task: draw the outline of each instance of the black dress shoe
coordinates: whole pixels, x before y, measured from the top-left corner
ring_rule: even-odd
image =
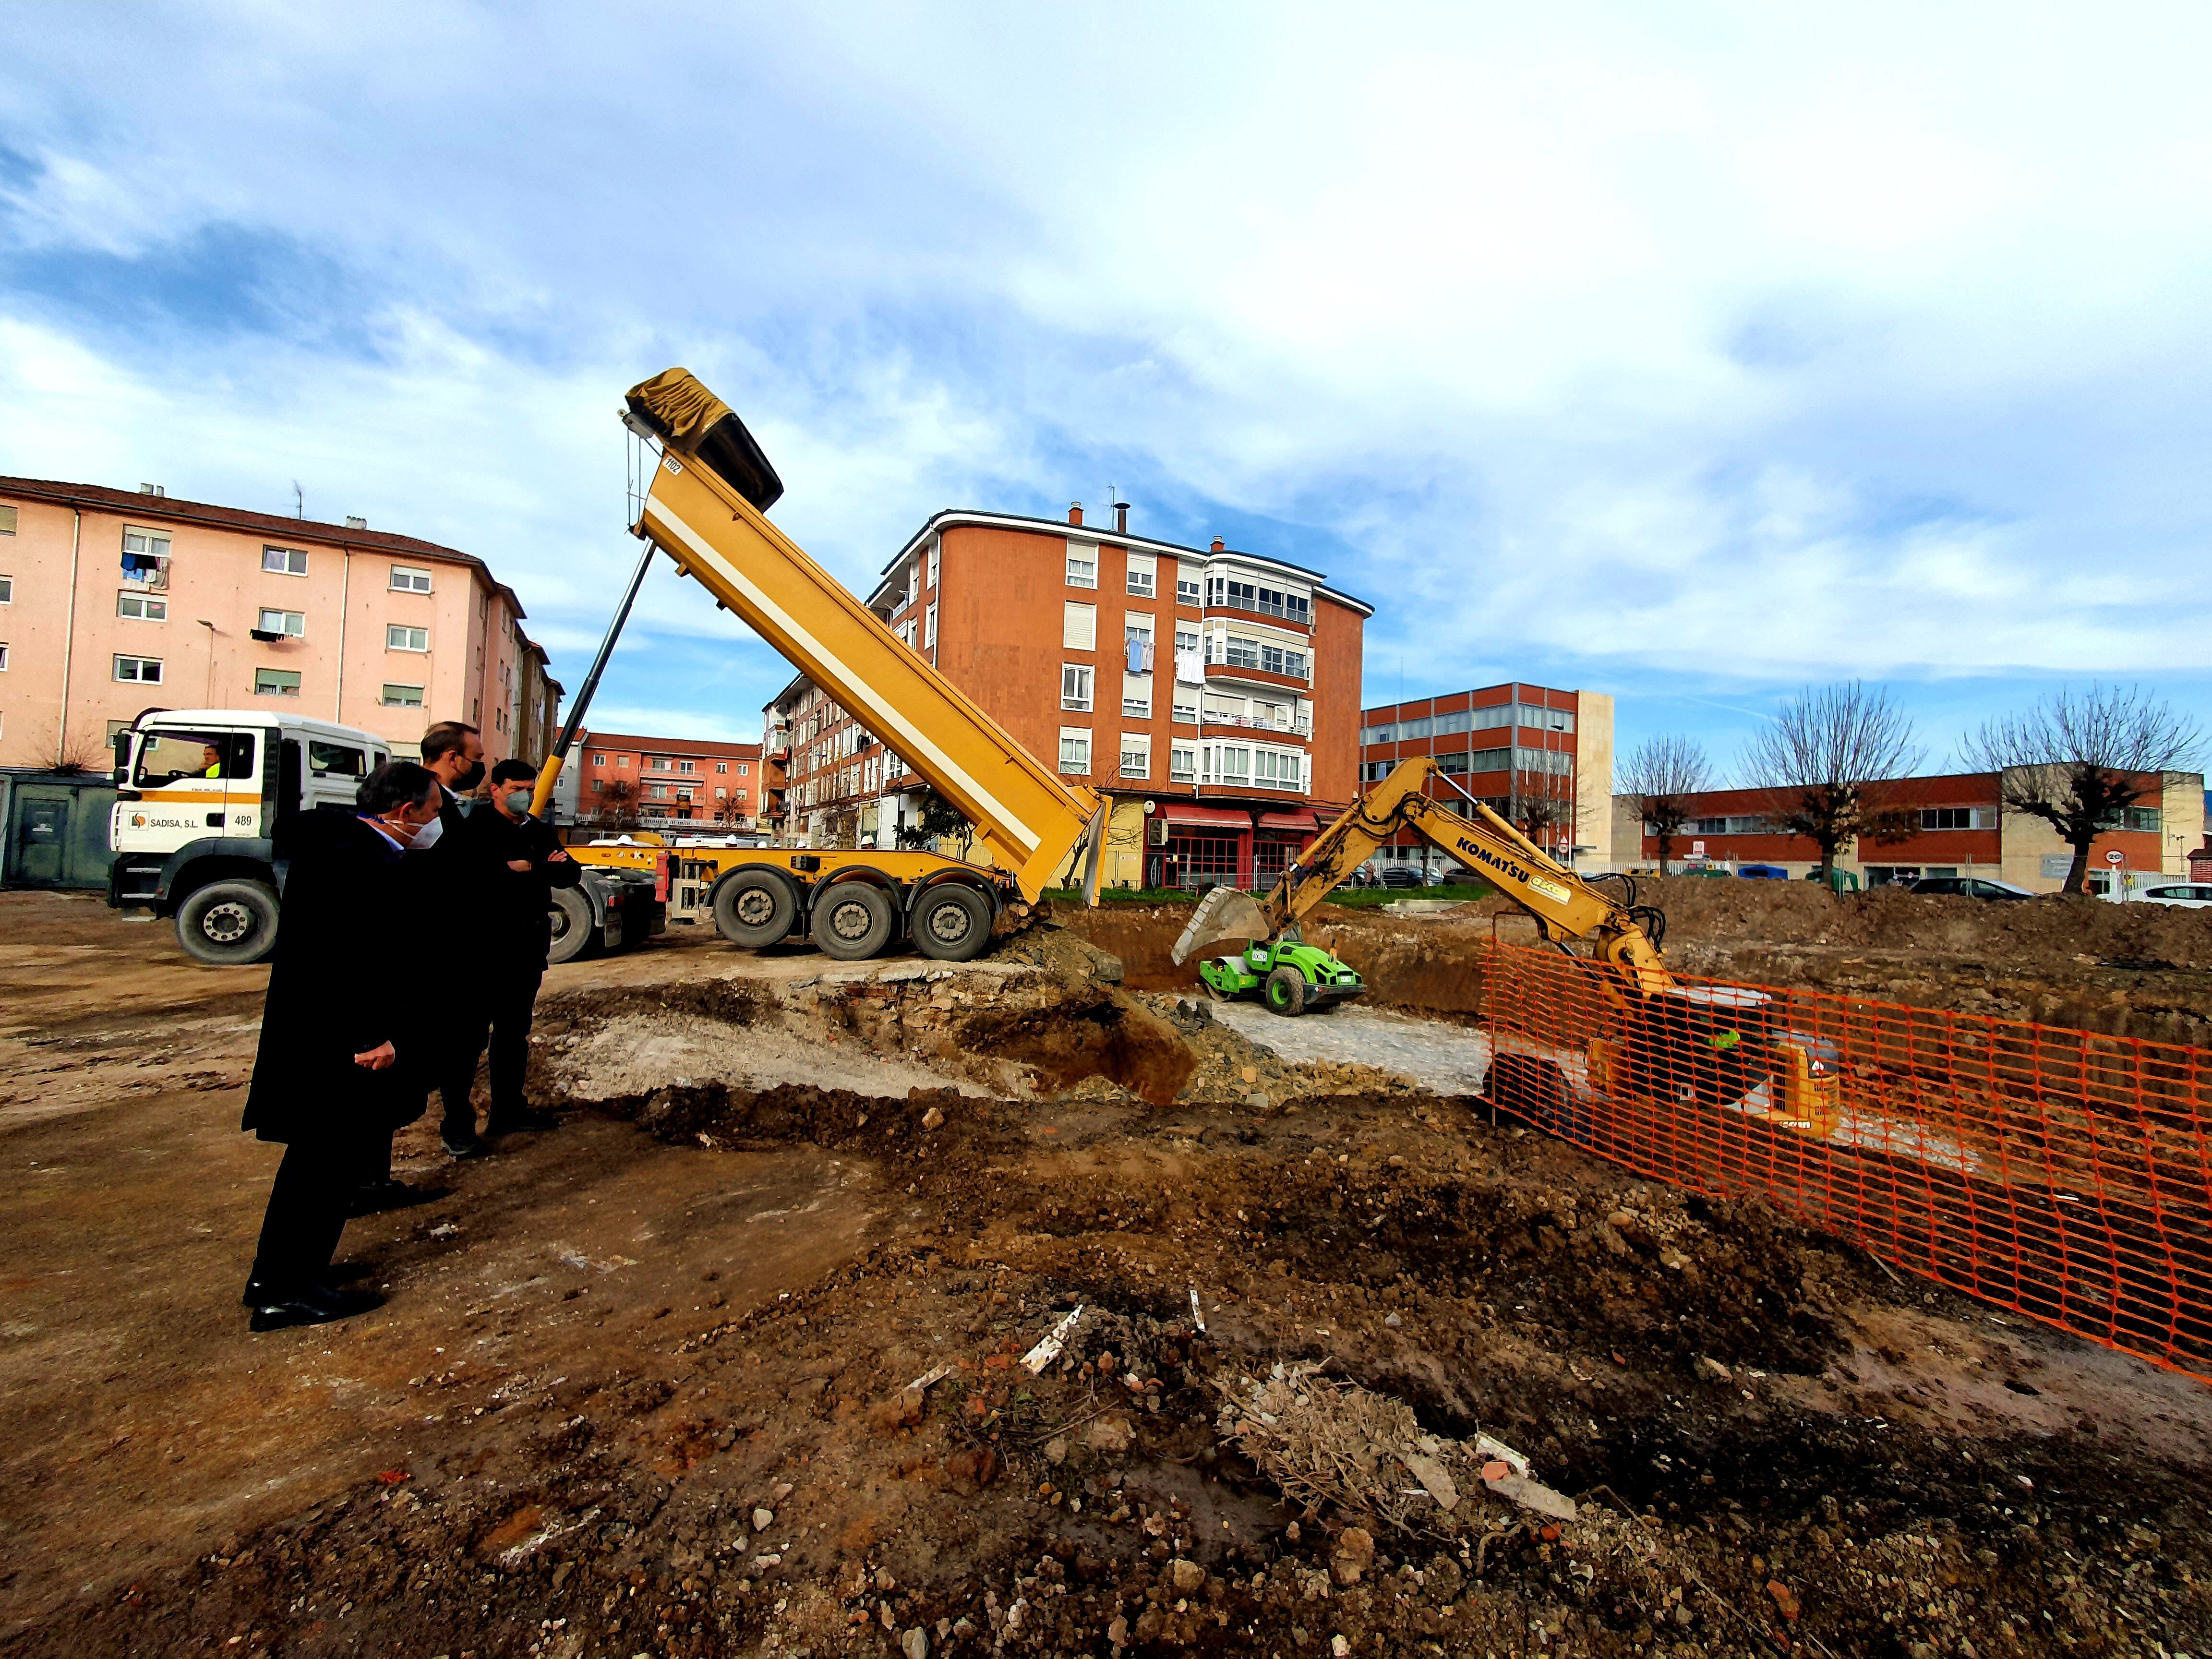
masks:
[[[441,1132],[441,1139],[443,1148],[449,1155],[457,1159],[475,1158],[484,1155],[488,1150],[482,1139],[472,1128],[464,1133],[458,1132]]]
[[[495,1136],[520,1133],[546,1131],[557,1127],[559,1121],[555,1115],[525,1107],[494,1114],[486,1123],[486,1134]]]
[[[365,1261],[348,1261],[332,1263],[319,1278],[319,1286],[325,1290],[342,1285],[366,1276],[374,1271],[373,1265]],[[283,1299],[258,1278],[249,1278],[241,1298],[241,1304],[250,1309]]]
[[[382,1305],[384,1297],[374,1292],[319,1288],[253,1307],[250,1319],[250,1328],[256,1333],[336,1322]]]
[[[424,1204],[447,1195],[449,1189],[412,1186],[392,1178],[364,1183],[355,1189],[349,1211],[350,1216],[358,1217]]]

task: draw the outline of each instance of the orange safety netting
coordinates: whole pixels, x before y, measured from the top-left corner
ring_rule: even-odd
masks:
[[[1484,952],[1484,1007],[1495,1054],[1486,1094],[1591,1152],[1643,1174],[1705,1193],[1754,1195],[1928,1279],[2103,1344],[2212,1382],[2212,1051],[1812,991],[1681,978],[1682,996],[1638,1001],[1606,967],[1555,951],[1496,944]]]

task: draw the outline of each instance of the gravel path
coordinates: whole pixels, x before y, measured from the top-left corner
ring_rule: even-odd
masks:
[[[1392,1071],[1438,1094],[1453,1095],[1475,1093],[1489,1060],[1492,1047],[1486,1035],[1455,1025],[1348,1005],[1292,1018],[1274,1015],[1255,1001],[1212,1004],[1213,1018],[1291,1063],[1322,1060],[1363,1064]]]

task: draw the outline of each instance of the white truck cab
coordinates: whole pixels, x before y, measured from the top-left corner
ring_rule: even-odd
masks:
[[[370,733],[321,720],[235,709],[150,710],[116,734],[109,901],[112,907],[149,907],[158,917],[174,917],[179,942],[191,956],[213,964],[259,962],[273,948],[281,882],[272,842],[279,819],[325,804],[349,806],[368,773],[389,758],[389,744]]]

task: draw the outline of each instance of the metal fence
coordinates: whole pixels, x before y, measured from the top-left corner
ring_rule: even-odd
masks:
[[[1613,997],[1605,967],[1553,951],[1499,944],[1486,950],[1486,1017],[1496,1054],[1522,1054],[1522,1076],[1557,1077],[1546,1127],[1626,1168],[1697,1191],[1757,1196],[1904,1269],[2093,1340],[2212,1382],[2212,1051],[1801,989],[1684,979],[1694,1001],[1741,1008],[1747,990],[1771,1000],[1752,1013],[1768,1042],[1819,1054],[1839,1079],[1834,1110],[1811,1122],[1759,1068],[1606,1063],[1607,1055],[1633,1049],[1639,1022]]]

